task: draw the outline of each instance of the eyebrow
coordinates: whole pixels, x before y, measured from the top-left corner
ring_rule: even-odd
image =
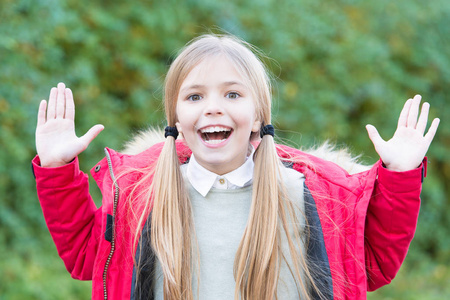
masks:
[[[238,81],[227,81],[220,84],[220,86],[226,87],[236,85],[243,86],[241,87],[247,88],[247,86],[242,83]],[[205,85],[194,84],[189,86],[188,86],[181,89],[180,92],[180,93],[188,90],[193,89],[205,88],[207,86]]]

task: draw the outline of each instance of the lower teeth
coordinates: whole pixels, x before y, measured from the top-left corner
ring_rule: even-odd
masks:
[[[218,144],[226,140],[224,139],[220,140],[206,140],[204,141],[210,144]]]

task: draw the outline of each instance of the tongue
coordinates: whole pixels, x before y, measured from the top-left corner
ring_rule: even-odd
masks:
[[[207,133],[205,134],[206,140],[221,140],[225,139],[226,135],[226,133],[224,132],[214,132],[212,133]]]

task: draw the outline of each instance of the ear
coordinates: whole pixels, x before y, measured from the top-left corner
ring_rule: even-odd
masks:
[[[182,134],[182,128],[179,122],[176,122],[175,124],[178,131],[178,132]]]
[[[252,132],[259,132],[261,128],[261,121],[255,120],[255,121],[252,127]]]

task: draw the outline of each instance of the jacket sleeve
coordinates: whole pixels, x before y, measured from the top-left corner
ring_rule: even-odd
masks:
[[[414,235],[416,228],[420,205],[420,194],[422,185],[423,175],[425,174],[426,160],[419,168],[404,172],[394,172],[384,168],[379,162],[378,174],[372,196],[369,202],[365,225],[365,256],[368,285],[368,290],[372,291],[391,282],[397,273],[406,256],[411,241]]]
[[[94,261],[101,236],[101,209],[97,209],[89,193],[88,176],[84,173],[80,171],[77,157],[73,162],[64,166],[53,168],[46,168],[40,167],[39,157],[35,157],[32,162],[33,171],[35,176],[38,196],[48,228],[55,243],[58,253],[64,262],[67,269],[73,278],[84,280],[91,280],[93,271]]]

